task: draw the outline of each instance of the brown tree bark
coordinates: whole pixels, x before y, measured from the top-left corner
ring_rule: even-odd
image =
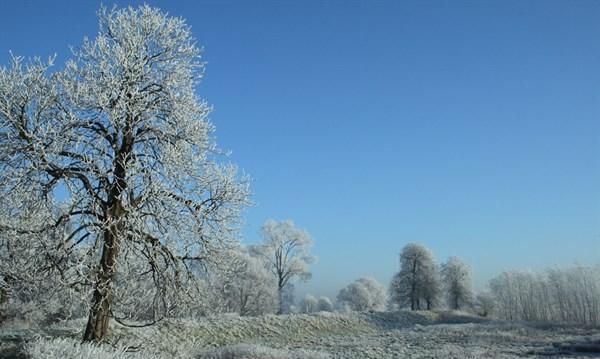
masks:
[[[96,282],[92,299],[92,304],[85,331],[83,341],[100,341],[108,335],[113,295],[113,286],[116,273],[116,266],[120,243],[124,227],[124,217],[125,211],[121,202],[121,193],[127,188],[126,177],[126,167],[133,147],[134,139],[130,128],[128,125],[124,130],[125,135],[114,162],[115,181],[108,192],[108,199],[106,208],[104,212],[108,227],[103,234],[103,249],[100,261],[100,267],[97,273]]]
[[[283,304],[284,300],[283,295],[283,286],[281,283],[281,281],[279,281],[278,290],[278,309],[276,314],[279,315],[283,314]]]
[[[100,341],[109,334],[109,324],[113,294],[113,284],[116,272],[116,261],[118,254],[119,246],[120,218],[123,212],[119,202],[116,202],[111,211],[113,224],[104,232],[104,239],[102,255],[100,261],[100,268],[97,274],[96,285],[93,294],[90,312],[83,339],[85,341]]]

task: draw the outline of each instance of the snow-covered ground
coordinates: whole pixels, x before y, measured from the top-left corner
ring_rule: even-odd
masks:
[[[411,312],[403,311],[391,313],[322,313],[310,315],[298,315],[253,317],[222,316],[193,320],[173,320],[162,322],[152,327],[132,329],[114,325],[111,339],[112,345],[120,348],[131,347],[147,358],[156,353],[156,358],[235,358],[262,359],[315,358],[484,358],[557,357],[597,358],[599,354],[575,352],[573,347],[584,350],[596,343],[600,344],[600,329],[567,326],[504,322],[483,319],[458,313],[438,312]],[[37,335],[79,338],[83,322],[74,321],[42,330],[28,330],[20,328],[0,328],[0,336],[5,348],[23,338],[31,338]],[[67,341],[55,341],[55,347],[69,345]],[[77,345],[77,340],[72,340],[70,345]],[[41,347],[46,342],[42,338]]]

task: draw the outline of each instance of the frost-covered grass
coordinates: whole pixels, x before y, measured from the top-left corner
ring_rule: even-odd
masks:
[[[399,312],[329,313],[255,317],[242,317],[227,315],[191,320],[169,320],[148,328],[132,329],[114,324],[108,343],[98,346],[78,344],[83,326],[81,322],[58,323],[37,334],[47,338],[30,341],[27,347],[30,353],[43,353],[31,359],[46,358],[100,358],[203,359],[274,359],[413,358],[516,358],[536,354],[555,357],[572,357],[568,350],[571,346],[560,343],[600,343],[600,328],[534,323],[516,323],[488,320],[457,312]],[[579,353],[577,358],[594,357],[591,353]],[[0,328],[0,339],[9,333]],[[19,333],[13,330],[10,335],[14,336]],[[135,352],[126,352],[125,347]],[[31,338],[31,330],[26,334]]]
[[[123,347],[115,347],[108,345],[82,344],[81,341],[69,338],[55,338],[51,339],[39,338],[25,344],[25,353],[32,359],[162,359],[162,356],[155,355],[145,352],[127,352],[127,348]]]
[[[198,359],[328,359],[331,357],[327,354],[308,350],[283,350],[270,348],[258,345],[242,344],[232,345],[202,352],[199,354]]]
[[[50,339],[38,338],[26,344],[24,350],[26,355],[32,359],[166,359],[174,357],[167,353],[153,353],[143,350],[137,350],[126,347],[113,346],[106,344],[83,344],[78,340],[67,338],[54,338]],[[178,352],[176,358],[217,359],[329,359],[330,355],[309,350],[286,350],[269,348],[264,346],[248,344],[237,344],[231,346],[227,346],[214,349],[189,351],[185,353]]]
[[[132,351],[126,347],[117,347],[106,344],[83,344],[77,340],[69,338],[38,338],[27,343],[24,348],[25,355],[31,359],[169,359],[174,357],[166,353],[153,353],[146,351]],[[275,349],[259,345],[245,344],[238,344],[218,348],[178,354],[175,358],[216,359],[331,359],[328,354],[307,350],[289,350]]]

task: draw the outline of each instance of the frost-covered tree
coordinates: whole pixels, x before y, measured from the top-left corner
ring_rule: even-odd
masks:
[[[593,267],[577,266],[572,268],[560,269],[551,269],[543,272],[519,271],[513,271],[505,272],[497,276],[490,281],[490,289],[495,301],[495,307],[494,314],[501,319],[566,322],[596,325],[600,324],[600,267]]]
[[[387,302],[387,292],[384,286],[373,278],[361,278],[351,283],[346,287],[341,289],[337,296],[338,307],[345,309],[342,310],[363,311],[371,310],[380,311],[384,310]]]
[[[289,220],[279,222],[269,218],[263,225],[261,231],[263,239],[263,243],[259,245],[252,247],[253,253],[264,258],[275,277],[279,294],[279,314],[283,313],[285,305],[284,300],[285,288],[291,284],[295,279],[306,280],[310,279],[309,264],[314,261],[314,257],[310,255],[309,250],[313,240],[307,231],[296,227],[293,221]]]
[[[390,295],[399,308],[409,307],[413,310],[430,309],[437,305],[440,292],[439,271],[432,253],[424,246],[412,243],[405,246],[400,255],[400,270],[393,278],[390,285]]]
[[[278,306],[277,314],[290,313],[297,313],[298,309],[295,304],[296,303],[295,288],[294,283],[289,283],[284,286],[282,290],[278,291],[278,301],[277,308]]]
[[[495,300],[491,293],[487,292],[478,293],[475,297],[474,308],[477,314],[483,317],[487,317],[492,315],[494,311],[495,307]]]
[[[206,260],[224,243],[236,236],[240,211],[248,202],[247,182],[239,177],[234,166],[217,162],[219,154],[212,135],[214,128],[208,118],[211,107],[198,98],[195,91],[204,69],[199,50],[184,20],[168,16],[155,8],[143,7],[99,11],[99,32],[95,39],[85,39],[62,70],[50,71],[51,64],[36,60],[29,62],[14,56],[10,65],[0,69],[0,196],[0,227],[2,247],[22,261],[19,273],[55,273],[65,284],[91,289],[81,294],[91,302],[84,340],[100,340],[107,334],[110,317],[125,319],[113,299],[120,297],[116,283],[123,264],[139,259],[139,265],[128,269],[131,280],[150,278],[153,284],[146,295],[156,298],[154,310],[166,314],[184,299],[198,296],[190,268],[192,262]],[[12,248],[22,247],[27,242],[28,253],[13,252]]]
[[[442,264],[441,270],[443,286],[446,297],[448,307],[451,309],[458,310],[463,309],[471,305],[473,297],[472,291],[471,272],[471,268],[458,257],[450,257],[447,262]]]
[[[318,301],[314,296],[310,294],[306,294],[305,296],[300,303],[300,311],[303,313],[313,313],[317,311],[318,311]]]
[[[549,295],[542,276],[538,273],[530,272],[508,271],[510,272],[504,272],[490,280],[490,289],[498,305],[498,309],[497,313],[500,318],[511,320],[548,320],[547,315],[550,308],[545,302],[545,298]]]
[[[322,296],[318,298],[318,311],[328,312],[332,312],[334,309],[334,307],[332,302],[328,297]]]
[[[78,265],[81,253],[77,247],[73,249],[70,257],[64,258],[60,255],[61,251],[59,245],[63,230],[58,229],[37,237],[15,237],[0,229],[0,280],[6,296],[4,304],[0,310],[7,318],[27,321],[34,325],[47,324],[57,320],[62,320],[85,315],[88,305],[81,295],[86,293],[82,284],[76,281],[78,271],[86,271]],[[61,265],[56,267],[48,266],[48,260],[61,259]],[[0,211],[7,210],[7,202],[0,202]],[[39,246],[42,242],[48,251],[41,252]],[[4,215],[0,212],[0,221]],[[28,225],[35,226],[34,222]]]
[[[211,306],[213,311],[234,312],[244,315],[259,315],[275,312],[277,308],[278,294],[272,275],[265,266],[261,258],[251,256],[245,248],[237,246],[223,253],[220,261],[206,267],[206,277],[213,295],[213,302]]]
[[[278,295],[277,288],[274,284],[271,273],[266,269],[264,265],[258,258],[247,255],[242,256],[242,267],[239,276],[236,276],[232,284],[233,293],[235,293],[235,303],[237,312],[241,315],[253,315],[253,316],[276,312],[278,305]]]
[[[441,288],[441,281],[439,268],[437,266],[431,271],[425,273],[424,279],[424,285],[421,291],[421,295],[425,304],[425,308],[428,310],[434,309],[440,305],[442,291]]]

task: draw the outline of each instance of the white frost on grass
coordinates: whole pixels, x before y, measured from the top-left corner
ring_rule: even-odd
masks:
[[[43,338],[39,338],[28,343],[25,347],[25,351],[29,358],[34,359],[163,359],[164,357],[150,353],[142,352],[127,352],[125,347],[118,347],[116,348],[106,344],[102,345],[86,343],[81,344],[81,341],[69,338],[55,338],[49,339]]]
[[[260,345],[238,344],[239,345],[228,346],[204,352],[199,355],[198,359],[328,359],[332,358],[328,354],[307,350],[284,350],[265,347]]]
[[[553,324],[498,321],[453,311],[399,311],[395,312],[380,312],[324,313],[253,317],[230,316],[226,315],[188,320],[168,320],[149,328],[134,329],[113,325],[109,340],[113,345],[78,347],[81,334],[70,331],[71,324],[54,325],[52,329],[38,334],[44,337],[70,337],[75,339],[48,339],[29,346],[45,344],[43,354],[31,355],[31,359],[47,358],[84,359],[136,359],[141,358],[164,359],[320,359],[328,356],[332,359],[465,358],[518,358],[550,352],[555,358],[573,355],[555,349],[556,344],[585,343],[600,343],[600,328]],[[596,353],[577,353],[577,358],[599,358]],[[138,353],[123,352],[124,347],[135,347]],[[0,343],[7,333],[0,327]],[[89,352],[97,356],[85,356]]]
[[[25,352],[30,359],[164,359],[173,358],[172,354],[164,353],[158,354],[141,351],[129,352],[126,347],[116,347],[106,344],[100,344],[82,343],[77,340],[69,338],[39,338],[28,343],[25,347]],[[328,354],[303,349],[293,350],[276,349],[254,344],[238,344],[210,350],[198,351],[190,351],[183,355],[179,352],[176,358],[214,359],[331,359]]]

